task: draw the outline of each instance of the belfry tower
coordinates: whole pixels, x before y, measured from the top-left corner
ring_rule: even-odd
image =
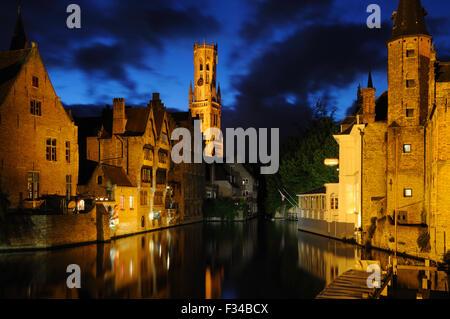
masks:
[[[217,86],[217,44],[206,44],[205,42],[202,44],[194,43],[194,64],[195,68],[194,77],[194,90],[191,82],[189,93],[189,108],[193,117],[199,117],[202,121],[202,132],[209,128],[213,127],[221,129],[221,99],[220,86]]]

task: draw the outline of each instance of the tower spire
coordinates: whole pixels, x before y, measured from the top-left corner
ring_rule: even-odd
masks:
[[[392,18],[394,20],[394,24],[393,31],[391,36],[390,41],[392,41],[404,36],[413,35],[429,35],[426,25],[425,21],[425,17],[427,14],[426,10],[422,6],[420,0],[399,0],[398,10],[393,13]]]
[[[20,1],[18,1],[18,14],[13,36],[11,42],[10,46],[10,50],[16,50],[27,49],[29,46],[28,40],[26,36],[22,18]]]
[[[367,88],[373,88],[373,84],[371,71],[369,71],[368,79],[368,83]]]

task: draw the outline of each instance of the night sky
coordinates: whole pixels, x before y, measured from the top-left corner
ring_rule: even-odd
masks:
[[[95,115],[101,107],[112,103],[112,97],[124,97],[128,105],[145,106],[151,98],[153,92],[160,92],[163,101],[169,109],[188,110],[188,91],[194,72],[192,48],[195,41],[217,42],[219,51],[218,80],[221,86],[223,109],[222,119],[224,127],[280,127],[284,136],[293,132],[296,125],[304,124],[310,113],[309,108],[318,98],[331,107],[337,107],[336,118],[341,120],[355,99],[358,84],[366,86],[369,69],[373,72],[377,96],[386,90],[387,53],[385,45],[392,28],[391,13],[397,9],[398,0],[262,0],[185,0],[181,1],[161,0],[144,1],[140,0],[38,0],[22,0],[22,12],[28,40],[38,42],[41,54],[56,91],[66,106],[72,108],[76,115]],[[426,20],[440,59],[450,61],[450,17],[450,0],[421,0],[428,13]],[[17,0],[2,0],[0,6],[0,20],[2,24],[0,39],[0,50],[8,50],[17,14]],[[66,7],[72,3],[80,4],[82,12],[82,28],[70,30],[66,26]],[[381,6],[383,25],[381,29],[368,29],[366,7],[373,2]]]

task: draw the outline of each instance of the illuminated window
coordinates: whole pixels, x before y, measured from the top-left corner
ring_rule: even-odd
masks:
[[[36,100],[31,100],[30,103],[30,112],[32,115],[41,116],[41,102],[35,101]]]
[[[29,172],[27,175],[27,181],[28,199],[31,200],[35,200],[39,198],[39,173],[35,172]]]
[[[65,144],[66,148],[66,154],[65,152],[66,162],[69,163],[70,163],[70,142],[68,141],[67,140]]]
[[[46,142],[46,159],[49,161],[57,161],[56,146],[56,139],[51,139],[50,137]]]
[[[406,188],[408,189],[404,189],[404,197],[412,197],[412,189]]]
[[[40,87],[39,86],[39,81],[38,77],[34,76],[32,78],[32,86],[36,88]]]
[[[410,153],[411,151],[411,144],[404,144],[403,147],[403,152],[406,153]]]
[[[134,209],[134,200],[133,196],[130,196],[129,199],[129,205],[130,209]]]
[[[125,198],[124,196],[120,196],[120,209],[123,210],[125,209]]]

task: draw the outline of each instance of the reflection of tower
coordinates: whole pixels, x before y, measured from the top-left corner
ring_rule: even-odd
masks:
[[[197,115],[202,122],[202,132],[204,133],[209,128],[216,128],[220,129],[221,125],[221,97],[220,86],[217,86],[217,44],[206,44],[205,42],[202,44],[194,43],[194,64],[195,68],[194,77],[194,90],[191,82],[189,93],[189,108],[194,119]],[[216,155],[221,149],[221,145],[216,145]]]

